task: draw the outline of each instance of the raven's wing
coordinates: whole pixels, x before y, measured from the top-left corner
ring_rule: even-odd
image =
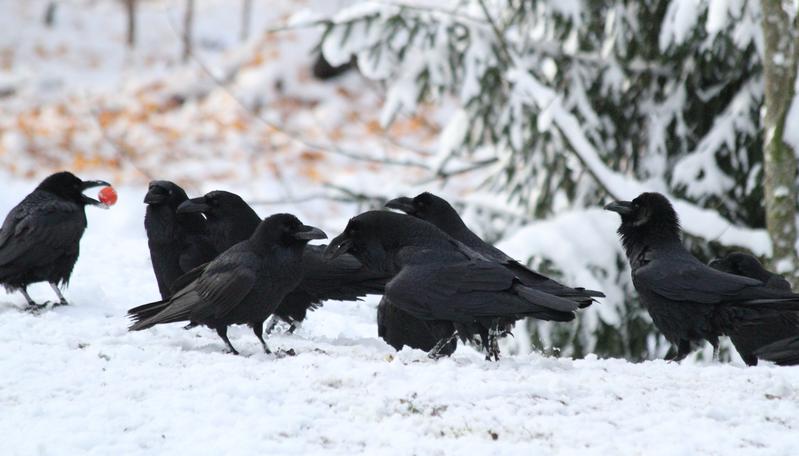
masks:
[[[544,275],[532,270],[509,256],[499,249],[492,245],[483,241],[469,230],[467,240],[462,239],[458,240],[460,251],[464,246],[484,259],[495,262],[500,263],[518,277],[521,282],[528,286],[547,293],[562,297],[566,297],[578,300],[582,303],[582,307],[586,307],[593,302],[592,297],[605,297],[603,293],[599,291],[568,287]]]
[[[514,275],[501,265],[492,262],[477,260],[469,262],[414,264],[404,267],[396,277],[390,281],[386,288],[386,295],[393,304],[421,319],[469,322],[477,318],[506,316],[511,317],[529,315],[545,319],[569,320],[573,318],[572,310],[577,308],[576,302],[532,290],[521,285]]]
[[[226,315],[239,304],[252,289],[255,284],[258,259],[254,253],[230,251],[210,264],[202,275],[196,282],[196,290],[203,299],[205,308],[212,309],[214,318],[220,318]]]
[[[86,221],[82,206],[74,203],[57,199],[49,195],[34,192],[28,196],[8,214],[0,231],[0,268],[20,261],[30,265],[46,264],[52,260],[53,253],[68,250],[75,250],[86,227]]]
[[[176,292],[165,305],[155,303],[131,309],[128,314],[142,313],[143,319],[133,318],[137,321],[129,330],[143,330],[158,324],[182,321],[202,321],[211,318],[221,318],[237,306],[252,289],[255,283],[256,269],[252,265],[258,261],[254,254],[247,252],[228,252],[205,266],[200,276]],[[153,309],[163,307],[156,315],[145,318],[152,313],[148,309]]]
[[[643,289],[673,301],[693,302],[702,304],[741,303],[758,300],[789,299],[799,298],[798,296],[786,291],[766,288],[763,283],[757,280],[723,272],[706,266],[697,260],[678,258],[655,258],[647,264],[635,270],[632,275],[636,289]]]
[[[286,295],[275,313],[285,320],[294,321],[303,321],[307,310],[319,307],[324,300],[338,300],[345,301],[356,300],[369,294],[382,294],[390,275],[366,269],[354,256],[348,254],[342,255],[330,261],[324,259],[323,254],[325,246],[308,246],[304,249],[302,262],[303,272],[303,279],[293,291]]]

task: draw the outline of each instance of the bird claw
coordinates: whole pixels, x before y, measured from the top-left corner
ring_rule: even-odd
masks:
[[[275,356],[278,358],[283,358],[291,356],[297,356],[297,354],[293,348],[287,349],[289,350],[280,349],[275,352]]]
[[[37,314],[48,307],[49,302],[46,302],[41,304],[35,303],[28,303],[26,307],[22,310],[29,312],[33,314]]]

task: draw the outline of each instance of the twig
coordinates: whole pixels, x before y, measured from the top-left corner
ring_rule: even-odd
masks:
[[[498,158],[493,158],[482,160],[460,168],[450,171],[439,171],[434,175],[418,182],[414,185],[420,186],[428,184],[438,180],[445,180],[451,177],[469,173],[483,168],[498,162]]]
[[[116,152],[117,156],[126,161],[137,171],[149,180],[153,180],[154,178],[151,172],[139,166],[130,149],[127,145],[119,142],[110,136],[107,131],[103,126],[99,119],[100,110],[96,109],[90,109],[90,116],[93,120],[105,142],[112,146]]]
[[[501,31],[489,12],[484,0],[479,0],[479,3],[486,19],[490,25],[497,39],[500,48],[506,59],[506,64],[510,64],[516,60],[510,50],[504,36],[503,32]]]
[[[205,74],[239,105],[242,110],[252,117],[258,120],[268,127],[282,134],[297,143],[309,149],[335,154],[359,161],[396,166],[411,167],[415,167],[425,169],[430,169],[426,163],[409,160],[396,160],[388,158],[382,158],[372,157],[356,151],[349,150],[330,144],[321,144],[305,139],[299,134],[290,130],[284,126],[269,120],[254,112],[235,94],[228,88],[225,82],[216,77],[203,61],[197,57],[197,56],[192,50],[189,54],[191,58]],[[177,35],[179,33],[172,22],[170,15],[167,10],[168,21],[174,31]],[[285,27],[279,30],[285,30]]]

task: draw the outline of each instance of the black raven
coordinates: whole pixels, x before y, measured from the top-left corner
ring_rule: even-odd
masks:
[[[758,364],[758,358],[755,352],[760,348],[772,343],[794,336],[799,336],[799,314],[784,312],[757,324],[743,325],[729,333],[730,339],[746,364],[752,366]],[[790,284],[781,276],[766,270],[754,256],[739,252],[735,252],[714,260],[708,265],[718,270],[755,279],[765,283],[767,287],[786,290],[791,290]]]
[[[438,357],[438,349],[455,336],[454,329],[463,338],[461,332],[487,334],[488,358],[498,359],[499,352],[496,340],[499,327],[509,320],[517,320],[528,316],[545,320],[571,321],[579,305],[576,301],[551,295],[526,286],[506,267],[472,250],[429,223],[409,216],[385,211],[370,211],[350,219],[345,231],[331,241],[325,253],[329,259],[345,253],[351,253],[367,267],[374,270],[398,273],[386,286],[385,297],[395,306],[419,319],[426,321],[439,342],[430,353],[431,357]]]
[[[194,325],[201,324],[216,330],[232,354],[238,354],[227,337],[227,327],[232,324],[249,324],[268,354],[269,350],[262,336],[264,320],[275,310],[286,294],[296,287],[302,276],[302,253],[309,240],[325,238],[325,234],[317,228],[304,225],[291,214],[276,214],[265,219],[258,227],[250,238],[235,245],[204,266],[199,277],[177,292],[167,301],[157,302],[128,311],[135,323],[128,329],[134,331],[146,329],[158,324],[188,321]],[[151,317],[153,308],[160,308],[159,312]]]
[[[565,286],[545,276],[530,269],[512,258],[494,246],[484,241],[469,229],[452,206],[446,200],[428,192],[424,192],[413,198],[405,197],[397,198],[386,203],[386,207],[401,210],[408,214],[431,223],[455,239],[482,255],[507,267],[526,285],[556,296],[567,297],[580,302],[582,307],[590,306],[593,297],[604,297],[603,292]]]
[[[197,213],[178,214],[176,211],[179,205],[188,199],[184,190],[173,182],[161,180],[151,182],[143,203],[147,204],[144,224],[148,239],[148,243],[152,265],[162,299],[166,299],[171,295],[173,283],[183,274],[200,265],[210,261],[218,254],[207,233],[206,222],[202,215]]]
[[[658,193],[643,193],[632,201],[618,201],[608,204],[604,209],[620,213],[621,223],[618,232],[630,263],[633,282],[642,303],[649,313],[655,325],[677,349],[674,360],[681,360],[691,352],[691,343],[706,340],[717,349],[719,336],[732,333],[742,326],[756,324],[779,315],[781,311],[799,311],[799,296],[789,291],[769,288],[761,281],[719,271],[704,265],[681,245],[678,216],[667,198]]]
[[[8,291],[21,291],[31,309],[41,307],[33,301],[26,291],[27,286],[33,283],[47,281],[59,298],[59,305],[68,305],[58,287],[67,284],[79,255],[79,243],[87,224],[85,205],[92,205],[107,208],[105,204],[81,193],[86,189],[99,186],[110,186],[108,182],[98,180],[84,181],[69,172],[63,171],[51,175],[42,181],[33,192],[28,195],[8,213],[0,231],[0,281]]]
[[[289,332],[293,332],[306,317],[308,310],[314,310],[325,300],[355,300],[368,294],[381,294],[389,277],[385,274],[367,270],[351,255],[343,256],[330,263],[323,259],[324,246],[309,245],[304,251],[303,264],[303,279],[296,289],[287,295],[274,315],[291,325]],[[213,191],[201,197],[191,199],[180,205],[178,213],[202,213],[206,215],[209,234],[216,248],[221,251],[249,236],[257,226],[260,219],[254,210],[240,197],[234,193],[223,191]],[[266,332],[270,332],[277,320],[273,320]]]

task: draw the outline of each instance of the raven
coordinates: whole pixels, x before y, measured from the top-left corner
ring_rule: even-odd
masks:
[[[146,329],[158,324],[188,321],[194,325],[201,324],[216,330],[231,353],[238,354],[227,336],[227,327],[232,324],[250,324],[266,353],[271,353],[263,338],[263,322],[277,307],[286,294],[296,287],[301,280],[303,251],[309,240],[326,238],[325,234],[317,228],[304,225],[294,216],[289,214],[275,214],[262,221],[250,238],[235,245],[204,266],[199,277],[177,292],[169,300],[153,303],[130,310],[129,314],[135,323],[128,330],[135,331]],[[160,309],[157,314],[151,315],[154,308]]]
[[[680,240],[680,227],[677,214],[667,198],[658,193],[643,193],[632,201],[618,201],[608,204],[604,209],[619,213],[622,221],[618,231],[630,265],[633,283],[642,303],[649,313],[655,325],[678,350],[673,360],[682,360],[692,351],[692,343],[707,340],[717,349],[719,336],[732,333],[747,325],[757,324],[780,315],[782,311],[799,311],[799,296],[789,291],[769,288],[761,281],[719,271],[704,265],[684,248]]]
[[[148,239],[148,245],[153,269],[162,299],[168,299],[172,292],[172,285],[183,274],[200,265],[210,261],[218,254],[207,233],[206,222],[202,215],[194,213],[180,214],[176,213],[178,206],[188,199],[184,190],[173,182],[161,180],[151,182],[143,203],[147,204],[144,224]]]
[[[484,241],[469,229],[452,206],[446,200],[428,192],[424,192],[413,198],[401,197],[387,202],[386,207],[400,210],[408,214],[431,223],[456,240],[461,242],[473,250],[488,258],[505,266],[510,270],[526,285],[547,293],[576,300],[584,307],[590,305],[595,297],[604,297],[603,293],[599,291],[587,290],[583,288],[572,288],[564,285],[530,269],[512,258],[494,246]]]
[[[746,325],[735,329],[729,335],[732,342],[746,364],[752,366],[757,365],[759,359],[755,353],[759,348],[790,337],[799,335],[799,314],[786,312],[765,320],[759,324]],[[766,270],[754,256],[739,252],[734,252],[726,256],[712,261],[709,266],[721,271],[752,278],[765,283],[767,287],[786,290],[791,290],[790,284],[781,276]]]
[[[425,320],[439,341],[430,353],[430,357],[438,357],[440,348],[457,335],[468,338],[475,333],[487,334],[487,358],[498,359],[499,351],[496,341],[499,327],[509,320],[517,320],[528,316],[544,320],[572,321],[579,306],[577,301],[555,296],[524,285],[512,272],[501,264],[474,251],[429,223],[413,217],[385,211],[369,211],[352,218],[342,233],[331,241],[324,254],[331,259],[350,252],[368,268],[397,274],[386,286],[385,297],[394,305],[418,319]]]
[[[298,286],[285,297],[274,315],[291,325],[289,332],[293,332],[306,317],[308,310],[314,310],[325,300],[355,300],[368,294],[382,294],[385,284],[390,276],[385,274],[367,270],[351,255],[342,256],[333,262],[328,262],[323,259],[324,246],[309,245],[304,251],[303,260],[303,279]],[[257,226],[260,219],[254,210],[240,197],[234,193],[223,191],[213,191],[201,197],[191,199],[179,205],[178,214],[202,212],[206,216],[209,234],[216,248],[221,251],[250,236]],[[277,321],[273,319],[266,331],[271,331]]]
[[[104,208],[109,207],[99,201],[82,194],[84,190],[98,186],[111,186],[107,182],[98,180],[84,181],[66,170],[46,177],[36,188],[8,213],[0,231],[0,281],[9,292],[19,290],[24,296],[30,309],[42,307],[32,300],[25,288],[32,283],[47,281],[59,299],[58,306],[68,304],[58,287],[68,284],[73,269],[79,255],[79,243],[87,224],[85,205],[93,205]]]

